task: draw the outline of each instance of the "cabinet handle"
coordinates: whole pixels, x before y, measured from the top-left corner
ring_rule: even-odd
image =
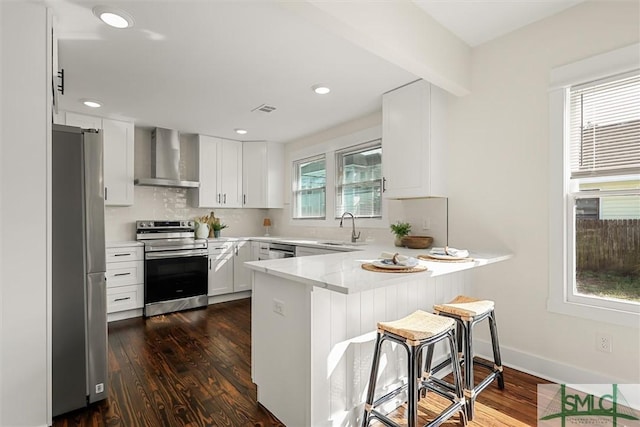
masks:
[[[225,192],[223,200],[223,204],[226,204],[226,194]]]
[[[209,270],[211,270],[212,262],[211,264],[211,259],[209,259]]]
[[[125,273],[117,273],[113,275],[115,276],[124,276],[132,274],[129,272]]]
[[[235,248],[235,255],[238,256],[239,254],[239,250],[237,246]]]
[[[386,190],[386,181],[387,181],[385,177],[383,177],[382,182],[382,192],[385,192]]]
[[[217,195],[217,201],[219,205],[221,200],[221,195],[219,192]]]
[[[243,205],[246,205],[246,194],[243,194]]]
[[[123,301],[129,300],[132,298],[130,297],[125,297],[121,298],[118,298],[114,299],[114,302]]]
[[[106,186],[104,189],[105,199],[105,201],[108,200],[108,189]]]
[[[126,256],[131,256],[131,254],[129,253],[117,253],[119,254],[114,254],[115,257]]]

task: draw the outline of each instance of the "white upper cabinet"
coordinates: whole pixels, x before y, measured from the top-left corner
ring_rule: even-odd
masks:
[[[126,122],[108,119],[103,119],[102,123],[104,135],[104,171],[105,193],[105,204],[115,206],[130,206],[134,204],[134,124],[130,122]]]
[[[200,187],[194,190],[195,194],[194,203],[196,207],[224,207],[235,208],[242,207],[242,143],[204,135],[197,135],[198,173],[198,179],[200,183]]]
[[[104,146],[104,169],[105,205],[112,206],[130,206],[134,204],[134,123],[66,112],[65,117],[65,123],[70,126],[75,126],[87,129],[102,129]]]
[[[250,208],[283,208],[284,149],[282,144],[262,141],[258,142],[243,142],[243,207]]]
[[[383,94],[383,136],[382,141],[383,155],[384,197],[397,199],[425,197],[446,197],[446,143],[444,131],[446,118],[445,113],[447,93],[423,80],[421,80]]]
[[[220,190],[222,197],[222,207],[242,207],[242,170],[243,165],[242,154],[242,143],[240,142],[221,139],[220,148],[219,178]]]

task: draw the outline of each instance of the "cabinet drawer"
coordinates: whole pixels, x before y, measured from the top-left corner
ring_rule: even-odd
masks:
[[[107,248],[106,251],[106,263],[140,260],[144,259],[144,246],[137,246],[135,247]]]
[[[144,287],[143,283],[138,285],[124,286],[107,289],[107,312],[110,313],[127,310],[135,309],[143,307],[144,297],[143,298]]]
[[[144,283],[144,263],[141,261],[130,261],[124,262],[108,263],[106,272],[107,282],[107,288]]]
[[[208,251],[209,255],[218,255],[222,254],[226,252],[231,252],[233,248],[233,242],[224,242],[226,243],[221,243],[213,244],[209,243]]]

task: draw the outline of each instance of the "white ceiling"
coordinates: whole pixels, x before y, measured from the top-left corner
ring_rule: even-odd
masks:
[[[527,25],[552,15],[584,1],[585,0],[413,0],[418,5],[435,19],[469,45],[474,47],[501,36]]]
[[[325,129],[379,110],[381,106],[381,94],[416,79],[414,75],[298,17],[290,10],[270,0],[232,1],[173,0],[169,1],[50,0],[57,22],[60,67],[65,69],[65,93],[60,98],[60,109],[108,117],[132,119],[140,126],[173,128],[185,133],[199,133],[235,139],[287,141]],[[574,4],[576,0],[509,2],[415,0],[419,5],[470,45],[476,45]],[[91,9],[98,4],[118,7],[135,17],[135,27],[124,30],[109,28],[93,16]],[[329,95],[317,96],[310,88],[316,83],[324,83],[333,90]],[[83,97],[101,100],[105,106],[96,110],[83,106],[80,101]],[[273,113],[251,112],[263,103],[277,107]],[[246,128],[250,133],[241,137],[234,132],[234,128]]]

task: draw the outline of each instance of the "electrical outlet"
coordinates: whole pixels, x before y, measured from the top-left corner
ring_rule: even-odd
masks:
[[[285,303],[282,301],[274,298],[273,301],[273,311],[278,314],[282,316],[285,316]]]
[[[96,393],[97,394],[104,392],[104,385],[103,383],[99,383],[95,385]]]
[[[603,333],[597,333],[596,338],[596,349],[601,352],[612,353],[612,338],[611,334]]]
[[[429,230],[431,226],[430,223],[430,218],[423,218],[422,229],[425,230]]]

